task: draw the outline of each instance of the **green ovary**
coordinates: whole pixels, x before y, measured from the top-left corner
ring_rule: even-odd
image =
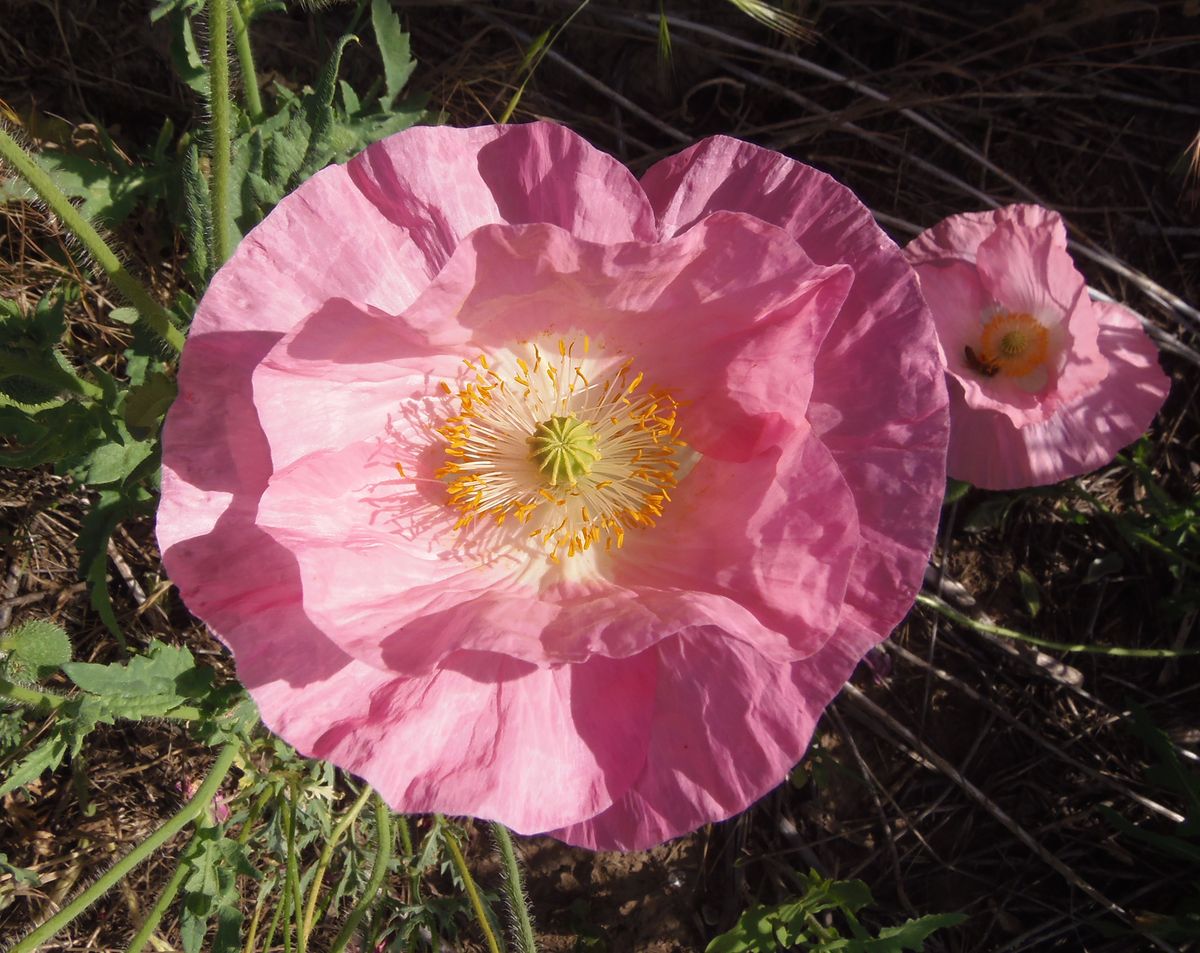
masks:
[[[563,482],[574,484],[580,477],[589,473],[600,455],[591,427],[586,423],[574,417],[553,416],[548,420],[538,424],[529,440],[531,459],[547,479],[550,486],[556,486]]]

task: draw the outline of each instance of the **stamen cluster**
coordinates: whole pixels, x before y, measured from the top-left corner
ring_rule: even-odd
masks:
[[[511,361],[493,365],[485,354],[464,362],[473,376],[456,391],[443,381],[442,392],[456,397],[460,408],[437,430],[446,441],[445,461],[436,474],[447,483],[448,504],[460,513],[454,528],[462,529],[484,518],[502,527],[510,517],[528,530],[524,537],[537,543],[552,562],[582,553],[603,541],[605,551],[622,547],[628,529],[654,526],[676,485],[684,448],[677,419],[678,402],[665,392],[644,386],[643,374],[633,374],[633,358],[604,366],[590,355],[590,341],[584,336],[577,356],[577,341],[558,340],[556,360],[534,342],[525,345],[528,359],[513,353]]]

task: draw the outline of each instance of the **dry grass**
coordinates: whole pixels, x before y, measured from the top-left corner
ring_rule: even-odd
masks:
[[[831,0],[793,5],[817,31],[807,45],[771,33],[722,2],[668,2],[674,58],[668,70],[657,61],[657,3],[595,3],[575,18],[525,87],[514,118],[548,117],[563,121],[639,170],[702,135],[724,133],[749,138],[824,168],[856,190],[899,241],[950,213],[1014,201],[1039,201],[1067,215],[1078,261],[1093,286],[1147,315],[1165,348],[1174,391],[1152,433],[1150,464],[1163,488],[1180,500],[1196,494],[1200,302],[1200,73],[1195,64],[1200,21],[1193,4],[1062,0],[972,5],[969,14],[933,0]],[[1117,836],[1097,808],[1108,803],[1128,818],[1168,829],[1178,809],[1145,780],[1145,753],[1124,727],[1122,713],[1135,701],[1185,749],[1200,742],[1197,661],[1141,661],[1086,655],[1061,660],[951,624],[919,608],[822,722],[817,748],[792,780],[747,814],[648,855],[594,856],[540,840],[525,845],[547,950],[568,950],[591,929],[611,951],[691,951],[752,901],[771,902],[796,891],[795,870],[809,867],[870,883],[883,921],[960,908],[971,922],[929,944],[944,951],[1134,950],[1154,946],[1128,932],[1177,895],[1171,869]],[[931,585],[965,611],[1058,641],[1166,648],[1196,646],[1195,616],[1169,617],[1163,605],[1196,579],[1170,577],[1161,561],[1128,550],[1106,522],[1069,520],[1062,493],[1025,496],[1003,523],[973,532],[963,528],[988,496],[974,493],[948,511]],[[89,879],[173,811],[200,749],[166,726],[138,725],[98,732],[86,768],[94,815],[85,815],[68,771],[6,800],[0,850],[43,875],[44,885],[0,912],[3,937]],[[186,94],[167,80],[163,37],[147,29],[137,4],[46,3],[18,3],[2,24],[1,96],[20,113],[61,114],[69,125],[103,122],[128,149],[149,139],[165,111],[183,127],[194,110]],[[403,3],[423,83],[455,123],[482,123],[502,114],[525,78],[519,71],[529,40],[576,8],[558,3]],[[85,501],[66,481],[18,473],[3,482],[5,544],[0,613],[50,615],[68,625],[81,658],[108,657],[112,649],[75,578],[74,538]],[[5,208],[0,284],[30,301],[61,277],[81,283],[88,291],[70,316],[79,354],[114,362],[123,342],[107,321],[106,289],[90,281],[37,210]],[[223,665],[221,652],[163,591],[148,526],[134,524],[116,538],[110,590],[132,640],[179,639]],[[310,76],[349,11],[335,7],[320,14],[272,17],[259,32],[264,68],[291,83]],[[171,869],[166,856],[145,868],[61,949],[122,949],[134,908]],[[142,272],[166,288],[176,280],[177,252],[152,220],[121,233]],[[1082,480],[1086,491],[1117,511],[1137,503],[1138,491],[1122,469]],[[1032,619],[1017,581],[1024,569],[1041,587],[1042,611]],[[1091,561],[1113,551],[1125,557],[1119,572],[1089,581]],[[367,73],[366,54],[352,50],[346,69]],[[41,64],[66,59],[70,68],[48,75]]]

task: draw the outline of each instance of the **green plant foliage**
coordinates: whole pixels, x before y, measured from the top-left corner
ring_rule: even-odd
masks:
[[[68,738],[65,732],[57,731],[20,761],[0,783],[0,797],[27,785],[38,779],[44,772],[56,769],[65,758],[68,746]]]
[[[127,664],[63,663],[61,668],[82,692],[58,704],[58,719],[49,737],[18,764],[0,785],[0,796],[29,784],[45,772],[57,768],[67,757],[80,755],[86,737],[99,723],[112,724],[118,719],[139,719],[149,717],[179,717],[184,706],[192,717],[202,713],[209,722],[220,723],[216,713],[225,711],[233,700],[229,690],[213,687],[213,670],[198,665],[188,649],[166,645],[155,640],[144,655],[135,656]]]
[[[0,638],[0,650],[6,653],[0,672],[14,681],[31,684],[49,677],[71,660],[71,644],[66,632],[61,626],[48,620],[29,620],[14,627]]]
[[[168,715],[173,709],[206,695],[212,683],[212,669],[197,666],[190,651],[185,648],[166,645],[155,640],[145,655],[135,657],[126,664],[69,663],[63,666],[64,671],[80,689],[100,697],[113,715],[125,718]]]
[[[800,950],[814,953],[898,953],[923,951],[925,939],[938,930],[958,925],[967,918],[960,914],[931,915],[908,921],[900,926],[883,928],[873,938],[857,919],[858,912],[874,903],[868,887],[862,881],[836,881],[825,878],[811,870],[806,877],[806,891],[799,900],[771,907],[756,905],[745,912],[733,929],[713,939],[704,953],[769,953],[773,951]],[[837,927],[824,925],[817,915],[836,912],[853,935],[844,937]]]
[[[231,953],[241,949],[240,935],[243,919],[237,882],[238,876],[247,876],[257,879],[261,876],[250,863],[246,846],[224,836],[220,826],[205,825],[200,827],[189,845],[181,862],[186,873],[182,886],[183,900],[180,918],[180,932],[185,953],[199,953],[203,948],[218,953]],[[209,923],[216,919],[216,932],[207,948],[204,943]]]
[[[347,159],[372,143],[412,125],[424,116],[425,97],[412,96],[397,102],[416,64],[410,55],[408,38],[388,4],[377,1],[371,8],[377,43],[384,63],[385,92],[371,90],[361,96],[338,78],[343,52],[358,37],[348,34],[339,39],[314,88],[305,88],[299,95],[280,85],[275,86],[276,111],[256,126],[243,122],[243,132],[233,141],[233,218],[243,233],[257,223],[282,197],[327,164]],[[198,186],[185,186],[185,191],[196,191]],[[198,227],[194,222],[188,229],[194,233]]]

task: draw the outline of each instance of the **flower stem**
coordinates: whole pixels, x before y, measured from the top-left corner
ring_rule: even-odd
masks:
[[[153,332],[165,341],[177,352],[183,348],[184,335],[172,324],[169,314],[129,272],[121,263],[114,252],[85,217],[79,212],[46,171],[8,135],[4,129],[0,127],[0,155],[30,186],[80,242],[117,288],[133,305]]]
[[[110,868],[57,914],[47,920],[11,949],[10,953],[31,953],[69,924],[142,862],[159,850],[207,807],[214,797],[238,753],[239,742],[230,742],[220,751],[208,776],[190,801],[161,827]]]
[[[375,807],[378,847],[372,872],[363,894],[349,915],[330,947],[330,953],[342,953],[354,934],[359,922],[373,903],[376,895],[384,880],[392,854],[394,838],[392,828],[390,810],[379,795],[375,793],[373,798]]]
[[[258,123],[263,117],[263,109],[252,50],[249,40],[248,22],[241,6],[241,0],[234,0],[229,10],[234,36],[235,46],[241,71],[244,97],[247,110],[252,121]]]
[[[216,267],[220,267],[228,258],[232,251],[231,191],[231,161],[230,148],[231,136],[228,35],[229,31],[229,0],[209,0],[210,53],[209,58],[211,107],[212,179],[213,260]]]
[[[473,909],[488,946],[489,953],[500,953],[500,947],[492,929],[486,912],[457,840],[448,828],[443,828],[442,835],[449,850],[455,867],[464,884]]]
[[[508,904],[517,928],[517,943],[520,953],[536,953],[536,945],[529,912],[529,904],[524,892],[523,877],[509,831],[504,825],[498,822],[492,822],[492,830],[505,871],[504,885],[508,896]]]
[[[170,879],[164,887],[155,904],[147,914],[141,926],[129,945],[127,953],[141,953],[177,894],[188,872],[184,863],[180,860]]]
[[[371,791],[370,786],[364,786],[363,790],[355,802],[333,830],[320,855],[312,882],[304,915],[301,937],[300,949],[304,951],[313,926],[315,913],[321,886],[334,849],[354,822],[365,805]]]
[[[1175,659],[1200,654],[1200,649],[1174,649],[1132,648],[1087,644],[1069,644],[1047,640],[970,617],[958,611],[936,596],[919,593],[916,598],[916,602],[931,608],[957,623],[983,633],[1024,642],[1054,651],[1098,654],[1119,657],[1161,659]]]
[[[27,707],[40,708],[55,711],[68,701],[67,697],[15,684],[0,677],[0,697]]]

